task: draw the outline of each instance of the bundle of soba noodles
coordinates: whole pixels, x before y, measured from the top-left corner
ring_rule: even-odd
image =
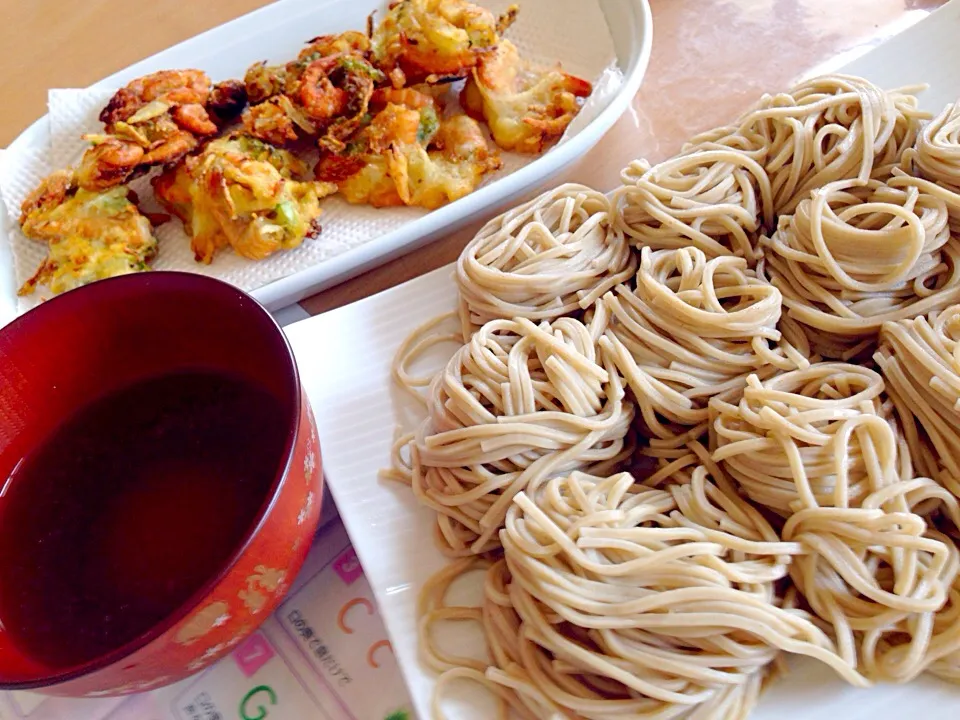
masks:
[[[917,137],[913,146],[904,151],[899,168],[895,171],[897,182],[905,186],[913,185],[944,201],[949,211],[951,228],[955,232],[960,231],[960,103],[955,103],[947,106],[923,128]]]
[[[742,397],[732,404],[716,397],[710,401],[712,458],[723,463],[724,468],[751,500],[785,517],[805,507],[857,507],[871,491],[895,481],[901,469],[896,443],[882,404],[883,381],[879,374],[869,369],[843,363],[824,362],[762,380],[756,376],[748,377]]]
[[[557,318],[591,306],[598,297],[618,283],[628,280],[635,272],[636,260],[621,232],[615,227],[611,201],[604,195],[581,185],[566,184],[488,222],[464,249],[457,263],[456,277],[460,294],[460,314],[464,335],[490,320],[522,317],[534,320]]]
[[[916,97],[907,91],[886,92],[864,79],[847,75],[836,74],[817,77],[800,83],[786,93],[765,96],[734,124],[696,136],[683,149],[687,153],[721,145],[744,152],[762,165],[772,194],[773,212],[779,215],[790,214],[814,190],[839,180],[854,179],[861,181],[886,174],[901,161],[903,153],[914,144],[927,113],[918,110]]]
[[[777,327],[781,312],[780,291],[748,270],[745,259],[727,255],[710,259],[697,248],[653,251],[644,247],[634,289],[621,284],[598,301],[591,323],[607,326],[599,341],[632,391],[649,435],[666,440],[706,422],[710,397],[734,398],[741,391],[748,373],[757,372],[766,375],[806,365],[808,352],[802,333],[786,339]]]
[[[906,444],[898,438],[898,429],[880,402],[884,388],[881,376],[870,369],[842,363],[817,363],[806,369],[784,373],[762,382],[753,375],[737,406],[716,399],[710,402],[715,417],[710,431],[714,457],[753,501],[785,517],[781,539],[798,542],[803,549],[788,569],[793,583],[816,614],[831,627],[844,661],[873,680],[901,682],[913,679],[939,658],[943,648],[960,649],[960,625],[942,623],[938,635],[931,632],[942,609],[953,618],[952,589],[960,570],[960,554],[954,542],[924,518],[935,509],[944,512],[955,525],[960,519],[960,506],[954,496],[928,478],[913,478]]]
[[[882,323],[907,318],[945,307],[960,300],[960,240],[951,237],[944,201],[915,187],[899,188],[878,180],[837,180],[815,190],[797,206],[795,214],[781,217],[776,233],[762,241],[765,255],[757,271],[781,291],[788,315],[804,327],[816,352],[828,358],[849,359],[874,345]]]
[[[479,329],[436,376],[427,393],[427,416],[411,441],[410,481],[417,498],[438,512],[438,538],[449,555],[479,554],[498,547],[497,535],[514,495],[554,474],[581,469],[600,473],[613,468],[634,450],[627,438],[634,412],[611,362],[602,357],[588,329],[573,317],[536,324],[524,317],[513,320],[492,320]]]
[[[774,217],[770,183],[761,165],[748,155],[729,148],[718,147],[676,157],[652,167],[643,161],[633,162],[622,174],[623,186],[614,193],[614,201],[619,214],[619,226],[633,245],[659,250],[695,247],[711,258],[732,255],[743,257],[752,264],[759,256],[757,242],[764,226],[771,227]]]
[[[937,479],[960,498],[960,304],[926,316],[885,323],[880,332],[880,345],[874,357],[886,381],[887,391],[894,403],[913,461],[921,473]]]

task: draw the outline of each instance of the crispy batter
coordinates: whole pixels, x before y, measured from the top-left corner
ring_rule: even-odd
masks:
[[[430,105],[422,106],[414,102],[413,106],[389,103],[381,111],[376,114],[360,140],[365,146],[368,153],[382,154],[394,145],[407,145],[419,143],[426,146],[434,135],[439,124],[439,117]]]
[[[157,251],[157,240],[153,237],[150,223],[129,199],[127,188],[120,186],[101,191],[90,191],[77,187],[73,170],[63,170],[49,176],[27,197],[21,208],[20,226],[27,237],[49,243],[48,255],[31,278],[19,290],[20,295],[30,294],[40,285],[47,285],[54,295],[104,278],[146,270]]]
[[[268,66],[264,60],[250,66],[247,70],[244,77],[244,84],[249,103],[253,106],[285,91],[287,78],[287,71],[285,66]]]
[[[408,205],[434,209],[472,192],[485,174],[500,167],[500,156],[489,148],[481,127],[469,117],[461,114],[439,122],[433,105],[416,108],[388,103],[350,145],[345,156],[329,156],[322,159],[316,170],[318,177],[337,181],[340,192],[348,202],[356,204],[368,203],[376,207]]]
[[[296,126],[289,112],[281,104],[281,97],[272,97],[265,101],[250,107],[243,113],[243,125],[246,132],[251,135],[272,144],[280,146],[297,140]]]
[[[308,41],[308,45],[298,55],[298,61],[308,63],[319,58],[335,54],[344,54],[360,56],[366,56],[371,47],[369,38],[361,32],[355,31],[347,31],[342,33],[319,36]]]
[[[429,93],[430,86],[418,86],[414,87],[397,88],[389,87],[376,89],[371,97],[370,106],[375,109],[381,109],[390,103],[416,109],[431,106],[437,107],[437,98]]]
[[[494,51],[483,56],[468,80],[460,96],[461,105],[471,116],[485,119],[498,146],[506,150],[528,153],[540,153],[547,143],[560,137],[581,107],[580,98],[588,97],[593,88],[589,82],[555,69],[537,71],[529,67],[520,56],[515,46],[509,40],[503,40]]]
[[[154,180],[154,188],[158,200],[182,221],[192,240],[191,245],[198,263],[210,263],[218,249],[230,246],[240,255],[255,260],[260,260],[280,250],[298,247],[306,237],[318,233],[319,199],[337,190],[334,184],[304,180],[308,168],[291,154],[245,134],[237,134],[210,142],[199,155],[189,157]]]
[[[383,19],[373,32],[372,45],[374,61],[386,74],[401,69],[408,83],[433,82],[466,76],[482,55],[496,46],[502,33],[516,17],[517,8],[513,4],[499,20],[489,11],[467,0],[400,0],[392,4]]]
[[[198,70],[166,70],[136,79],[115,94],[99,116],[105,125],[105,133],[86,136],[93,144],[81,160],[77,175],[80,186],[88,190],[100,190],[121,184],[157,165],[172,164],[196,148],[202,138],[213,136],[219,131],[218,123],[227,122],[238,113],[245,101],[246,92],[239,82],[229,81],[213,86],[206,74]]]
[[[22,203],[19,223],[22,227],[29,224],[31,217],[39,217],[64,202],[70,192],[74,191],[74,172],[70,169],[63,169],[55,172],[45,178],[34,190],[29,193]],[[24,233],[29,237],[34,236],[24,227]]]
[[[234,119],[240,114],[247,103],[247,94],[244,82],[239,80],[231,79],[214,85],[207,104],[207,110],[216,123],[221,126]]]

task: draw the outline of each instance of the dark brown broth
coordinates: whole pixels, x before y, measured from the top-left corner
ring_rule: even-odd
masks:
[[[283,403],[266,390],[248,382],[211,372],[185,372],[148,380],[102,398],[69,418],[16,468],[0,501],[0,622],[11,641],[27,655],[55,670],[71,668],[123,646],[168,616],[222,568],[252,524],[267,497],[282,455],[286,429]]]

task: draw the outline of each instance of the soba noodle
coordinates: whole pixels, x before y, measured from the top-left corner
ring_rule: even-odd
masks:
[[[791,564],[790,573],[795,586],[817,614],[831,625],[845,662],[858,665],[863,674],[876,682],[905,682],[913,680],[942,657],[960,650],[960,623],[957,618],[955,587],[960,569],[960,555],[953,540],[934,529],[914,508],[932,501],[939,503],[956,523],[960,516],[956,498],[931,480],[922,478],[894,483],[867,496],[859,508],[806,508],[789,517],[781,533],[783,539],[797,541],[808,551]]]
[[[960,554],[952,541],[927,523],[915,508],[941,507],[955,525],[960,518],[957,499],[930,479],[912,477],[907,449],[880,403],[883,379],[872,370],[842,363],[818,363],[804,370],[787,372],[763,382],[752,375],[739,405],[710,401],[716,416],[712,426],[713,456],[753,500],[786,517],[781,538],[798,542],[804,549],[789,567],[794,585],[818,616],[830,624],[844,661],[873,680],[901,682],[913,679],[944,653],[960,647],[960,626],[942,626],[940,636],[932,634],[937,614],[946,605],[960,569]]]
[[[438,512],[438,536],[446,552],[453,556],[482,553],[500,546],[496,536],[515,494],[551,475],[578,469],[605,472],[634,451],[627,437],[634,411],[610,362],[601,356],[586,326],[571,317],[538,324],[524,318],[490,321],[477,331],[434,380],[428,392],[427,417],[411,441],[410,481],[417,498]]]
[[[688,709],[703,718],[745,718],[756,701],[762,681],[781,651],[802,654],[826,663],[853,684],[866,685],[867,681],[839,657],[832,642],[805,613],[780,606],[774,585],[786,575],[791,558],[804,551],[798,543],[784,542],[756,510],[739,498],[722,475],[715,481],[701,465],[688,483],[655,489],[639,486],[628,473],[602,478],[579,473],[554,478],[516,497],[501,535],[505,559],[488,568],[483,616],[494,664],[486,671],[487,684],[511,689],[517,695],[511,704],[521,704],[536,717],[579,717],[595,720],[624,717],[671,718]],[[435,599],[425,625],[450,615],[437,601],[437,587],[425,591]],[[428,641],[427,655],[438,656],[439,649]]]
[[[942,200],[915,188],[896,188],[879,181],[838,180],[812,192],[811,197],[799,204],[794,215],[781,218],[777,232],[762,241],[766,255],[757,270],[781,291],[789,316],[805,327],[815,350],[828,358],[850,359],[874,342],[881,324],[938,309],[960,300],[960,241],[950,237],[946,207]]]
[[[488,222],[464,249],[457,263],[456,277],[460,294],[460,313],[465,335],[489,320],[524,317],[532,320],[553,319],[586,308],[611,287],[632,277],[636,269],[636,260],[621,232],[614,227],[611,201],[604,195],[581,185],[566,184]]]
[[[642,250],[635,291],[621,285],[603,297],[595,309],[594,319],[608,326],[599,343],[606,350],[633,393],[649,434],[660,439],[674,438],[688,427],[705,424],[708,416],[707,401],[715,396],[731,399],[739,394],[749,373],[760,371],[766,375],[806,365],[809,352],[802,335],[796,333],[799,349],[784,339],[777,325],[781,311],[781,295],[773,286],[755,277],[742,258],[727,256],[709,259],[697,248],[652,251],[648,246]]]
[[[930,116],[918,110],[916,97],[906,91],[885,92],[862,78],[838,74],[818,77],[799,84],[786,93],[766,96],[734,125],[709,132],[692,139],[685,148],[688,153],[706,144],[746,147],[754,159],[762,164],[768,178],[774,212],[780,215],[791,213],[815,189],[839,180],[854,179],[865,181],[876,174],[883,174],[900,161],[903,152],[914,144],[920,128],[920,121]]]
[[[934,182],[956,192],[960,192],[960,103],[955,103],[947,106],[925,126],[916,139],[914,146],[903,153],[903,166],[912,170],[914,175]]]
[[[763,224],[769,227],[773,222],[772,196],[769,181],[761,165],[747,155],[728,148],[717,148],[680,156],[651,167],[643,161],[633,162],[622,174],[623,186],[614,193],[614,202],[619,212],[619,226],[634,245],[656,249],[678,249],[690,246],[697,248],[711,258],[735,254],[753,262],[758,258],[757,241]]]
[[[746,718],[786,653],[817,659],[851,685],[909,681],[925,671],[960,684],[960,235],[960,153],[960,106],[950,106],[924,128],[916,99],[907,90],[884,92],[864,79],[832,74],[765,98],[735,123],[693,138],[676,157],[654,166],[638,160],[622,172],[622,186],[608,197],[580,185],[563,185],[487,223],[457,262],[458,309],[419,328],[398,350],[393,377],[421,403],[426,416],[416,430],[398,436],[388,477],[409,483],[417,499],[437,513],[436,540],[452,562],[425,585],[420,598],[421,644],[426,664],[439,674],[432,713],[442,719],[452,683],[477,683],[491,694],[501,718],[620,720],[728,720]],[[438,629],[449,622],[479,625],[487,656],[445,649]],[[482,597],[469,606],[452,605],[450,586],[464,576],[484,577]],[[458,348],[439,373],[416,374],[413,366],[444,342]],[[865,358],[879,341],[878,368],[828,361]]]
[[[960,497],[960,306],[954,305],[940,312],[933,312],[927,317],[885,323],[880,332],[880,346],[874,357],[886,381],[887,391],[895,406],[912,457],[921,473],[937,479],[955,495]]]
[[[960,232],[960,102],[948,106],[925,126],[917,138],[914,145],[903,153],[901,167],[895,170],[896,178],[890,182],[899,186],[914,186],[942,200],[946,205],[949,213],[951,230],[955,233]]]

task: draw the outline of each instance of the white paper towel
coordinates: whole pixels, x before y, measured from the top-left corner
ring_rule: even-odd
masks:
[[[260,262],[247,260],[227,250],[219,252],[210,266],[195,263],[188,238],[176,218],[155,229],[161,248],[154,269],[192,271],[217,277],[249,291],[312,266],[423,216],[428,211],[418,208],[381,209],[352,205],[335,196],[323,200],[322,233],[293,251],[281,252]],[[567,72],[594,81],[595,90],[561,142],[578,133],[600,111],[622,82],[606,20],[597,0],[524,0],[517,22],[507,34],[527,59],[548,67],[560,61]],[[15,226],[20,204],[28,192],[50,171],[76,163],[87,146],[80,135],[103,130],[97,116],[114,90],[51,89],[48,100],[49,142],[20,152],[7,152],[0,161],[0,192]],[[46,254],[45,244],[30,241],[14,229],[9,239],[15,260],[17,285],[30,276]],[[484,179],[487,184],[533,161],[535,157],[502,152],[503,168]],[[141,178],[132,184],[148,209],[153,209],[148,178]],[[499,13],[509,5],[511,0],[489,0],[480,3]],[[40,292],[19,301],[21,312],[37,303],[44,296]],[[286,57],[271,58],[274,63],[294,58],[299,47],[291,47]]]

